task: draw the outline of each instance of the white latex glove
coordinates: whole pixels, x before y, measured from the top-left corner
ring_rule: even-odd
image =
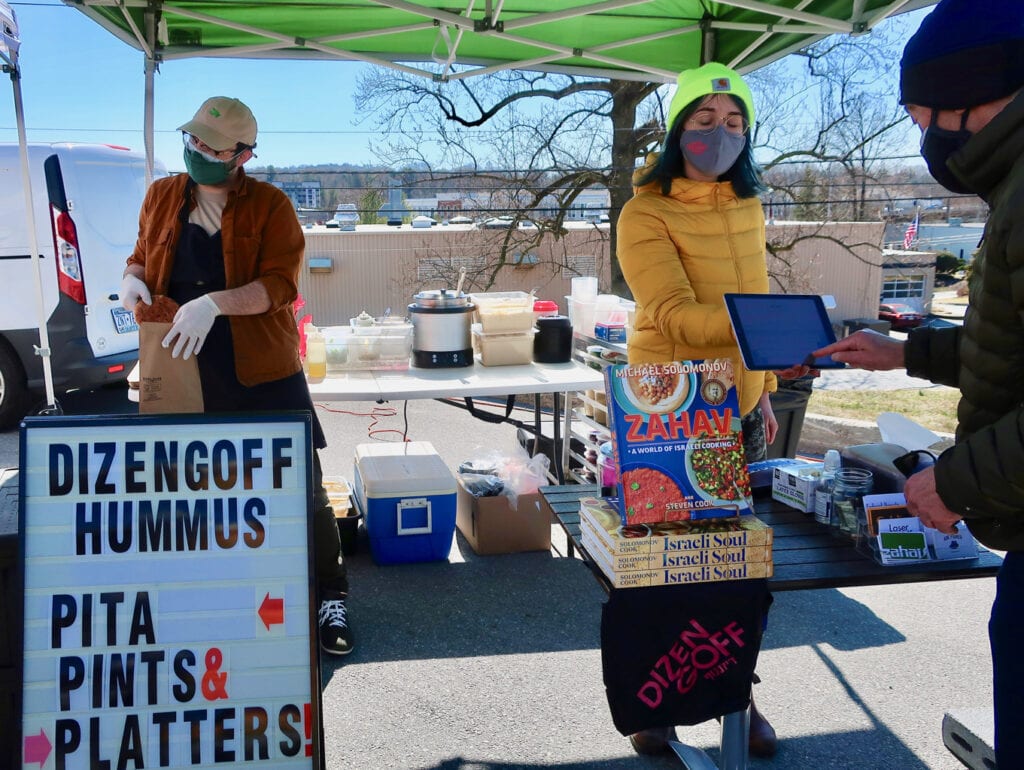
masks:
[[[123,276],[119,294],[123,308],[129,311],[133,311],[137,303],[141,299],[146,305],[152,305],[152,299],[151,294],[146,284],[141,279],[130,273]]]
[[[162,346],[167,349],[177,336],[172,352],[172,357],[176,358],[183,352],[183,360],[188,360],[192,354],[198,354],[216,318],[221,312],[215,301],[207,294],[181,305],[175,315],[173,326],[162,341]]]

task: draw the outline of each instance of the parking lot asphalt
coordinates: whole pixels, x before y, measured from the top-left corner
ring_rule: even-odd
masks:
[[[554,527],[551,552],[480,557],[457,534],[447,561],[381,567],[373,562],[364,537],[359,551],[348,559],[352,588],[349,605],[358,648],[345,659],[321,658],[327,768],[350,770],[502,770],[518,768],[638,770],[681,766],[671,757],[638,757],[611,723],[602,686],[599,628],[604,593],[580,560],[567,558],[561,531]],[[779,731],[779,752],[773,760],[752,760],[751,768],[897,770],[951,770],[962,766],[942,744],[941,720],[948,708],[988,707],[992,690],[986,627],[995,581],[985,579],[853,589],[808,591],[777,594],[757,669],[762,681],[754,690],[759,707]],[[514,446],[514,432],[509,426],[483,423],[455,408],[431,400],[377,405],[351,402],[317,405],[330,445],[322,454],[325,472],[351,476],[353,454],[358,443],[404,437],[432,442],[451,469],[483,448]],[[67,411],[88,414],[133,409],[117,390],[67,399]],[[680,729],[680,738],[717,758],[718,725],[712,722]],[[17,466],[17,430],[0,433],[0,465]]]

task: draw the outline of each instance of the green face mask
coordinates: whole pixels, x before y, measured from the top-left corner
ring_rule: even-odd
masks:
[[[188,174],[197,184],[210,185],[221,184],[227,180],[230,173],[235,166],[235,157],[228,161],[223,161],[212,159],[199,151],[185,146],[184,151],[184,161]]]

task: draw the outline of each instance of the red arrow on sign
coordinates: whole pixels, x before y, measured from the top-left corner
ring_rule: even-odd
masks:
[[[272,599],[268,591],[258,611],[259,616],[269,631],[272,624],[280,624],[284,622],[284,598],[278,598]]]
[[[51,751],[52,747],[50,742],[41,728],[39,734],[35,735],[26,736],[24,740],[24,749],[23,754],[25,764],[38,763],[41,768],[45,763]]]

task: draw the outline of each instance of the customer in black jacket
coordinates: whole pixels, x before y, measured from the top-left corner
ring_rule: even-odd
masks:
[[[907,44],[901,64],[901,101],[923,134],[921,151],[935,180],[954,192],[975,193],[991,206],[982,244],[972,266],[968,307],[962,327],[913,329],[905,344],[878,333],[859,332],[817,353],[869,371],[905,367],[910,374],[961,390],[956,444],[941,455],[935,466],[909,477],[905,490],[909,511],[928,525],[947,533],[962,519],[982,543],[1008,552],[999,574],[989,630],[993,661],[996,757],[999,768],[1024,768],[1024,94],[1024,4],[1017,0],[941,0]]]

